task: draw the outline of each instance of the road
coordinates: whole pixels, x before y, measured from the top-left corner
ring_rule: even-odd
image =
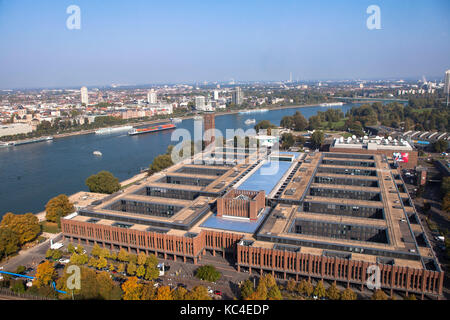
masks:
[[[4,267],[3,271],[9,271],[14,272],[18,266],[22,266],[31,267],[35,268],[45,257],[46,252],[50,247],[50,239],[53,239],[54,242],[59,242],[62,238],[62,234],[60,233],[58,234],[45,234],[50,238],[42,243],[32,248],[26,250],[22,250],[15,256],[2,263],[0,267]]]

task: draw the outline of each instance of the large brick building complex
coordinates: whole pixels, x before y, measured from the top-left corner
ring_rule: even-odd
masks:
[[[411,146],[408,141],[402,139],[400,140],[393,139],[389,137],[386,139],[378,136],[374,138],[363,137],[365,138],[348,138],[346,139],[342,138],[334,140],[330,148],[331,152],[351,153],[370,154],[375,154],[386,155],[386,156],[394,159],[396,165],[403,169],[413,169],[417,166],[418,160],[418,151]]]
[[[432,249],[401,177],[393,164],[393,158],[385,155],[331,152],[327,153],[286,153],[272,154],[259,150],[216,148],[213,153],[197,155],[149,177],[145,181],[90,205],[62,219],[63,237],[76,242],[96,243],[115,250],[123,248],[133,252],[145,252],[197,264],[207,250],[235,261],[236,271],[260,274],[269,272],[282,279],[312,278],[338,282],[344,285],[365,286],[369,275],[366,271],[373,266],[379,267],[381,288],[390,291],[394,290],[437,297],[442,295],[444,275]],[[223,154],[232,152],[233,157],[227,157],[227,162],[220,161]]]

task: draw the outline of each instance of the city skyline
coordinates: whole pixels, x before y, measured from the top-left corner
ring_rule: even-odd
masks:
[[[411,1],[407,7],[387,1],[377,2],[381,12],[381,29],[369,30],[365,23],[370,15],[366,11],[372,3],[368,1],[348,1],[344,5],[326,1],[316,3],[285,1],[281,4],[266,1],[239,3],[232,1],[226,3],[182,2],[173,1],[171,6],[153,2],[136,1],[131,4],[114,2],[105,6],[97,2],[78,1],[81,17],[80,30],[69,30],[65,24],[69,16],[65,11],[72,3],[68,1],[55,2],[43,1],[36,3],[25,1],[19,5],[0,1],[0,31],[5,36],[0,48],[0,65],[3,75],[0,81],[0,89],[107,86],[113,83],[135,85],[154,83],[191,83],[207,81],[289,81],[291,72],[293,81],[360,79],[419,79],[423,76],[440,78],[449,67],[447,54],[450,48],[447,17],[450,7],[448,2],[435,0],[425,6],[421,2]],[[152,12],[152,19],[148,19],[147,12]]]

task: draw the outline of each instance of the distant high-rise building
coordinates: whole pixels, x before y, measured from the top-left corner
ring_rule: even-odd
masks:
[[[215,137],[213,129],[215,129],[215,114],[213,113],[206,113],[203,117],[203,122],[205,135],[204,138],[205,144],[205,148],[210,144],[214,142],[215,141]],[[208,133],[208,130],[212,130],[210,131]]]
[[[88,91],[87,87],[85,87],[83,86],[80,91],[81,93],[81,103],[86,105],[87,107],[88,103]]]
[[[213,98],[214,100],[218,100],[219,96],[219,91],[218,90],[214,90],[213,93]]]
[[[444,88],[444,92],[447,96],[446,102],[447,108],[449,104],[450,84],[450,70],[447,70],[445,74],[445,81]]]
[[[241,105],[243,102],[243,95],[242,91],[240,87],[236,87],[236,88],[232,95],[232,103],[234,103],[236,105]]]
[[[196,109],[200,110],[204,110],[206,105],[205,101],[205,97],[203,96],[196,96],[195,99],[195,105]]]
[[[149,104],[156,104],[157,102],[157,94],[154,89],[151,89],[147,94],[147,100]]]
[[[450,90],[450,70],[447,70],[445,73],[445,79],[444,92],[447,94],[449,94]]]

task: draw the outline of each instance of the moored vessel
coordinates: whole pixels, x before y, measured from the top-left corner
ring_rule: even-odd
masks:
[[[96,134],[105,134],[117,132],[122,131],[127,131],[133,128],[132,126],[122,126],[120,127],[114,127],[102,128],[95,131]]]
[[[339,106],[343,106],[345,104],[342,102],[334,102],[330,103],[321,103],[320,106],[323,107]]]
[[[134,128],[127,133],[130,135],[134,135],[146,133],[155,132],[176,128],[177,127],[173,124],[165,124],[163,125],[158,125],[150,127],[144,128]]]
[[[254,119],[247,119],[244,123],[247,125],[255,124],[256,122],[256,120]]]

